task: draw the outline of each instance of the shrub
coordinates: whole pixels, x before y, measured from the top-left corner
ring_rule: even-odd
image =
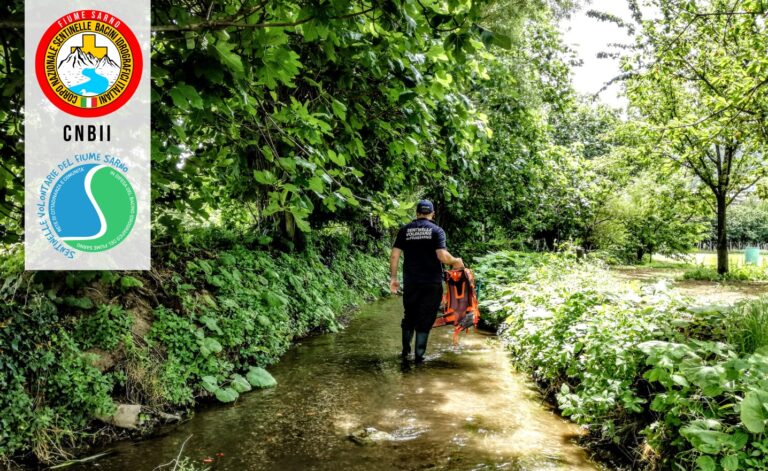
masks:
[[[354,250],[347,239],[337,237],[321,251],[310,242],[301,253],[275,253],[248,247],[229,234],[219,237],[190,235],[188,245],[167,256],[173,265],[156,265],[151,275],[141,273],[75,272],[62,276],[44,272],[24,274],[22,254],[18,250],[0,261],[0,372],[0,462],[22,454],[31,454],[48,463],[63,458],[68,448],[79,444],[95,430],[87,428],[95,416],[111,414],[114,400],[148,404],[159,410],[192,406],[196,400],[208,396],[228,403],[251,388],[272,385],[263,367],[276,362],[297,336],[340,329],[343,312],[365,300],[380,296],[387,291],[387,265],[383,257]],[[115,360],[111,371],[100,371],[92,365],[93,357],[85,351],[93,347],[109,351]],[[145,336],[131,332],[137,317],[144,327]]]
[[[21,451],[33,451],[40,460],[57,459],[60,448],[67,444],[72,445],[77,438],[83,436],[82,430],[95,415],[110,413],[113,407],[110,395],[113,385],[111,377],[102,374],[91,365],[62,323],[56,305],[46,296],[34,292],[24,304],[0,303],[0,458]]]
[[[724,275],[720,275],[715,268],[707,267],[701,265],[685,272],[683,276],[684,279],[692,280],[713,281],[768,281],[768,271],[763,267],[748,265],[733,267],[729,269],[729,272]]]
[[[111,305],[101,305],[95,313],[81,316],[75,321],[73,329],[73,335],[81,349],[85,350],[93,347],[97,347],[109,351],[113,350],[117,347],[123,336],[129,332],[132,323],[131,319],[126,312],[121,306]]]
[[[492,319],[503,319],[499,329],[517,367],[530,373],[554,400],[565,415],[589,428],[591,439],[600,444],[617,444],[635,451],[637,460],[647,469],[665,468],[715,470],[768,470],[767,444],[763,434],[768,415],[768,349],[764,348],[766,300],[742,304],[732,310],[690,309],[686,300],[661,284],[647,286],[620,284],[598,264],[557,257],[547,259],[537,255],[504,252],[485,257],[479,272],[487,287],[482,305]]]
[[[748,354],[754,353],[759,349],[768,345],[768,296],[754,301],[739,303],[729,314],[725,320],[724,324],[726,338],[728,343],[733,345],[738,349],[739,353]]]

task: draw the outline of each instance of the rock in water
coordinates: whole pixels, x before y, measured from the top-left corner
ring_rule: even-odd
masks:
[[[109,417],[96,417],[100,420],[116,427],[134,430],[139,428],[141,405],[122,404],[118,404],[115,413]]]
[[[392,434],[381,431],[373,427],[367,427],[351,433],[349,436],[350,440],[362,446],[369,446],[384,441],[389,441],[393,440]]]

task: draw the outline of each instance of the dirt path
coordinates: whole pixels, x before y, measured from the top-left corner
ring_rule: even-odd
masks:
[[[687,296],[694,298],[697,304],[732,304],[741,300],[757,298],[768,293],[768,282],[723,282],[688,280],[681,280],[684,270],[672,268],[622,267],[612,270],[616,277],[622,280],[629,281],[635,280],[644,283],[655,283],[663,279],[671,281],[673,286]]]

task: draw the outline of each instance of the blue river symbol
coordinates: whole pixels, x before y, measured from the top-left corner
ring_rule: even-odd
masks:
[[[82,74],[90,80],[83,83],[70,87],[71,91],[79,95],[90,94],[99,95],[107,91],[109,87],[109,83],[108,79],[96,73],[96,69],[92,68],[87,68],[82,70]]]

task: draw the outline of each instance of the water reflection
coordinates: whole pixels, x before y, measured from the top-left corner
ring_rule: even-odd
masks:
[[[519,470],[595,470],[583,450],[573,444],[580,430],[547,411],[524,378],[511,372],[507,355],[488,334],[462,336],[459,349],[451,347],[451,328],[433,330],[425,365],[402,370],[399,354],[401,304],[398,298],[367,305],[344,332],[309,339],[296,345],[271,371],[280,384],[274,389],[245,394],[234,405],[217,407],[205,411],[161,437],[135,444],[119,443],[113,455],[97,463],[70,468],[80,470],[106,469],[120,471],[148,470],[175,457],[183,441],[192,433],[185,454],[197,461],[223,453],[211,469],[231,471],[274,470],[398,470],[431,469],[477,470],[496,469]],[[363,433],[363,440],[350,440],[350,434]]]

